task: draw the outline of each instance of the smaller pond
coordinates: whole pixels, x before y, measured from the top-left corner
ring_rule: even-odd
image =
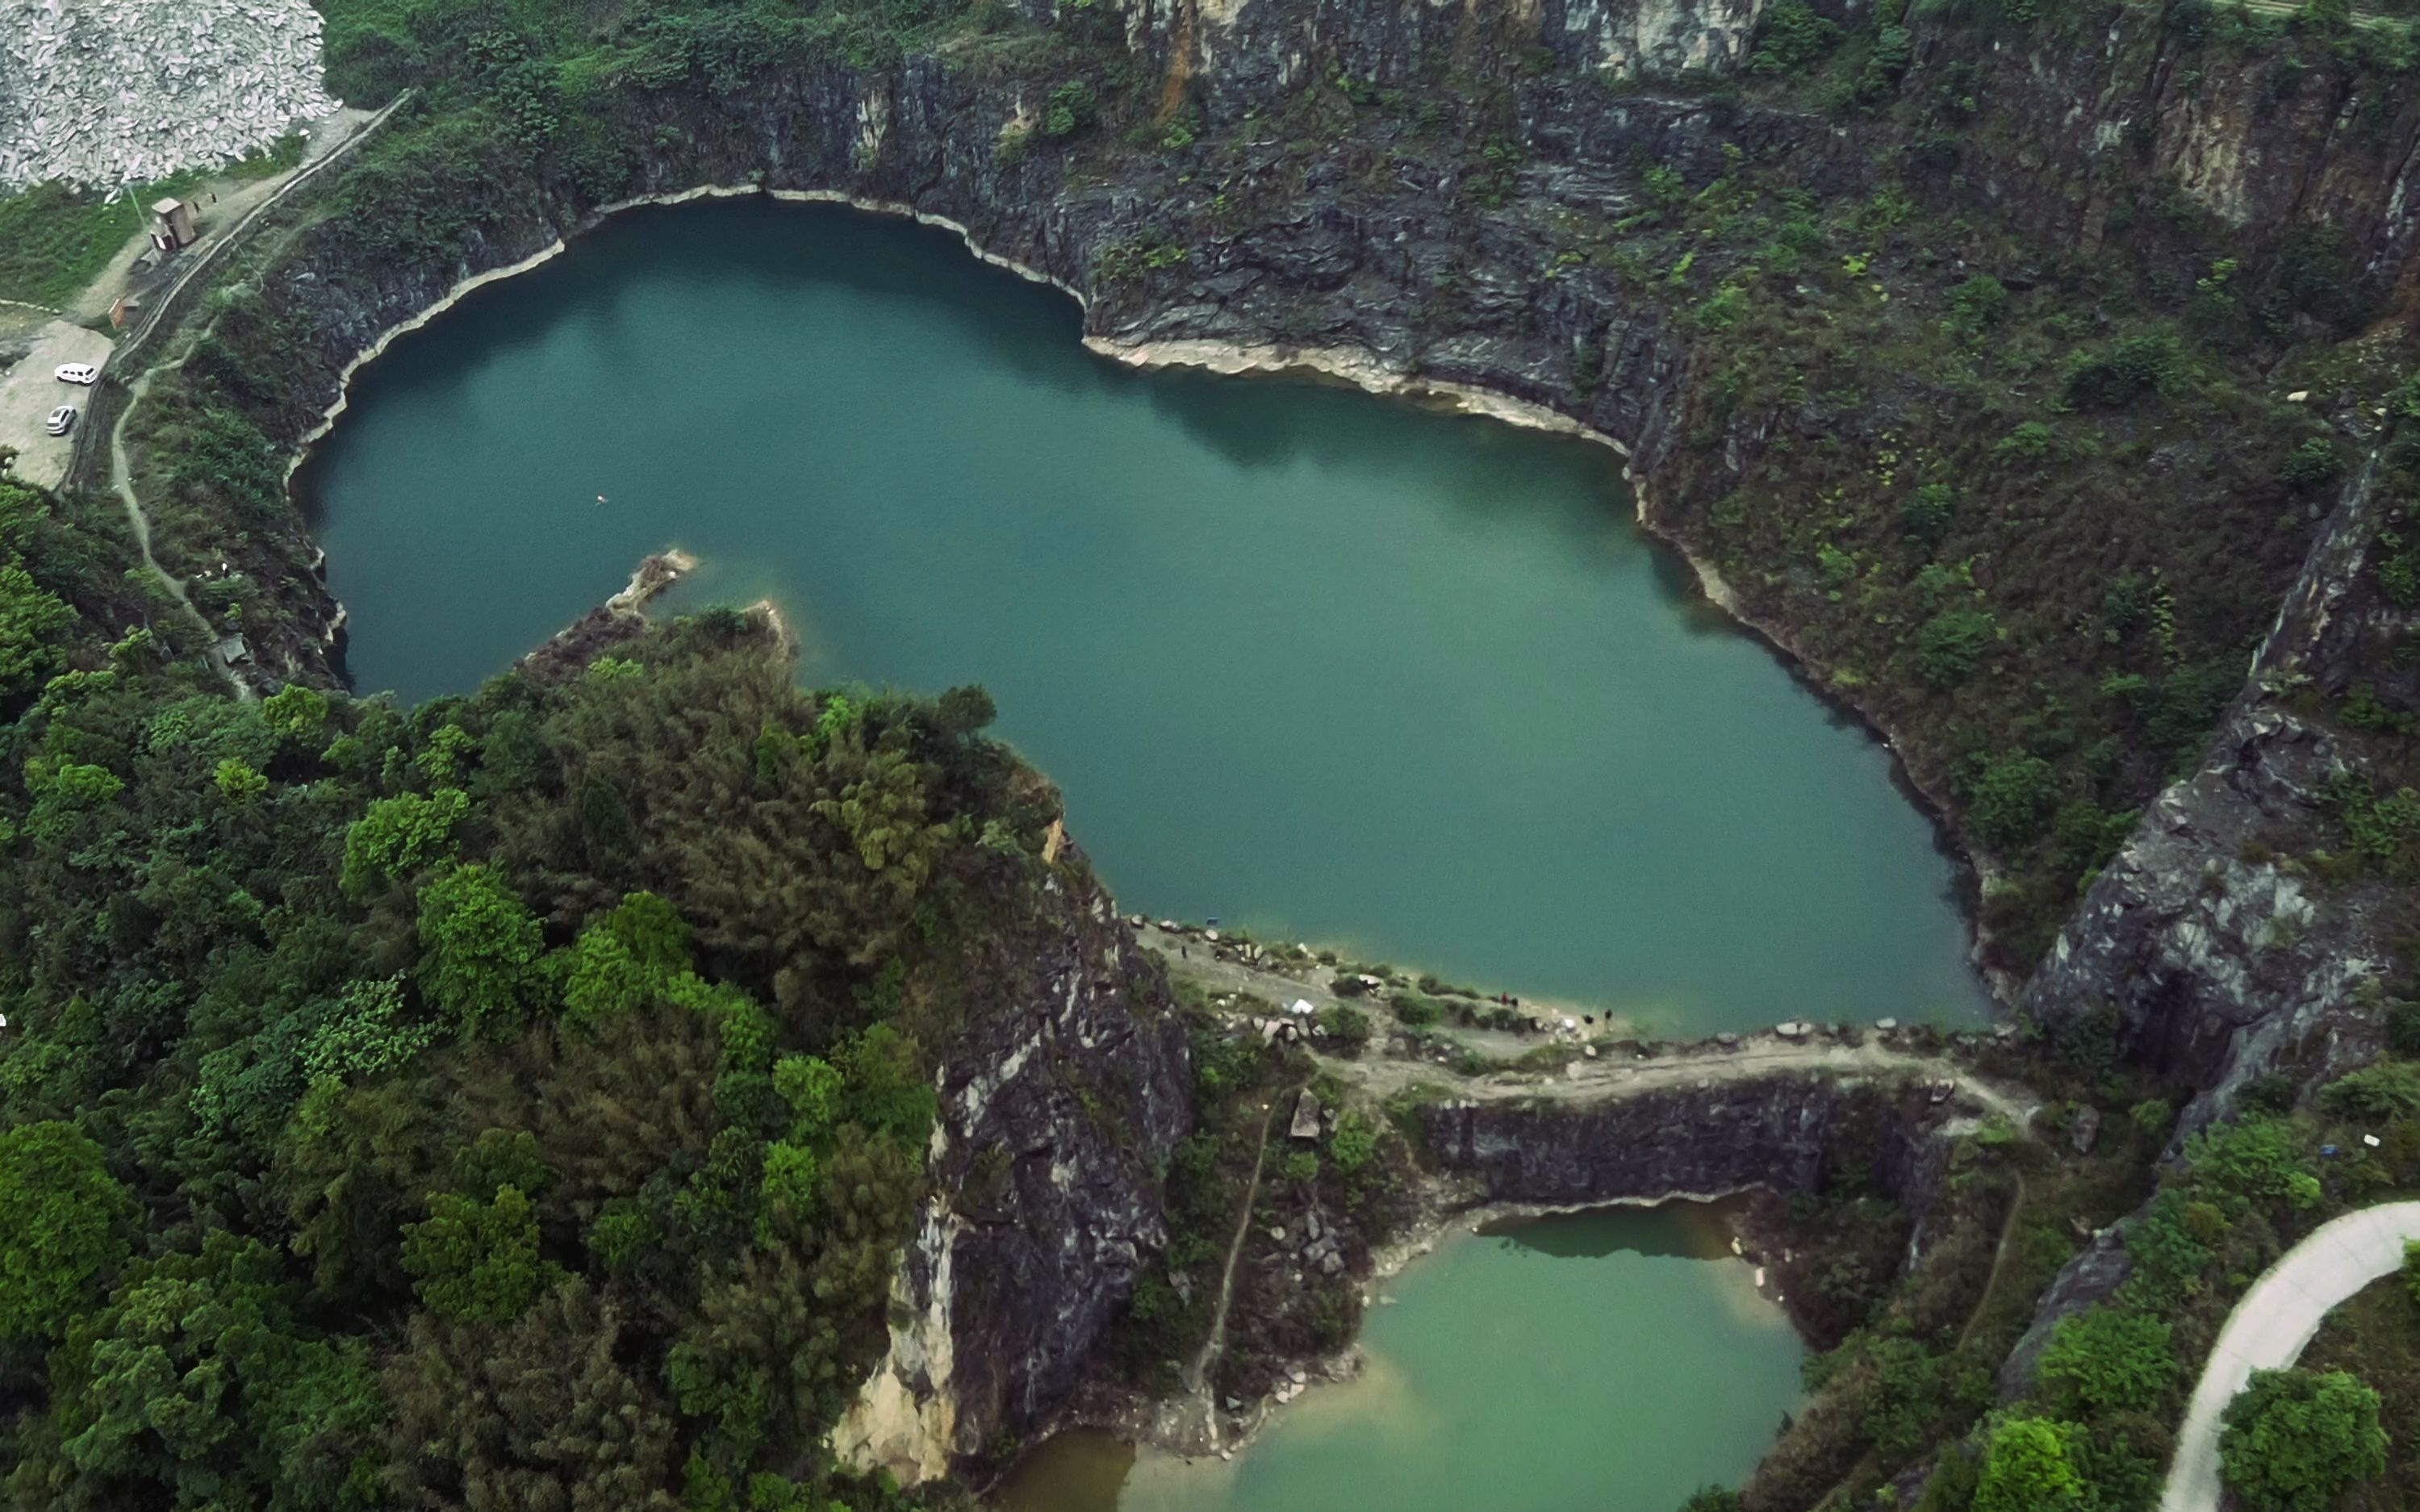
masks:
[[[1382,1288],[1399,1301],[1369,1310],[1361,1340],[1368,1366],[1356,1381],[1312,1389],[1232,1462],[1140,1454],[1098,1433],[1066,1434],[1035,1453],[998,1492],[1002,1512],[1335,1512],[1360,1507],[1407,1512],[1671,1512],[1699,1486],[1743,1480],[1800,1401],[1801,1342],[1780,1311],[1755,1292],[1751,1270],[1730,1255],[1712,1208],[1679,1203],[1655,1210],[1603,1210],[1458,1233]]]

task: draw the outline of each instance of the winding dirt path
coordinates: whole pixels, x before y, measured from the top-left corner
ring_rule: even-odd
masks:
[[[1269,1130],[1281,1108],[1299,1092],[1299,1088],[1274,1096],[1264,1112],[1252,1170],[1242,1200],[1236,1225],[1222,1271],[1213,1323],[1202,1347],[1184,1374],[1185,1389],[1199,1401],[1211,1447],[1216,1450],[1218,1441],[1218,1415],[1210,1396],[1207,1375],[1224,1350],[1234,1273],[1249,1234],[1265,1158]]]
[[[227,683],[240,699],[250,702],[256,694],[235,671],[218,651],[219,633],[194,605],[182,579],[163,569],[153,554],[149,520],[133,489],[126,444],[127,423],[147,393],[156,369],[147,369],[129,385],[130,400],[120,410],[110,438],[112,486],[124,505],[130,529],[144,564],[202,633],[205,659]]]
[[[1601,1101],[1800,1072],[1871,1076],[1900,1075],[1946,1085],[2024,1132],[2040,1103],[2029,1089],[1990,1082],[1954,1059],[1898,1046],[1894,1031],[1866,1030],[1854,1044],[1815,1028],[1794,1039],[1774,1031],[1738,1035],[1734,1045],[1706,1041],[1643,1058],[1625,1057],[1617,1051],[1590,1057],[1578,1042],[1563,1041],[1567,1056],[1558,1068],[1463,1077],[1435,1061],[1372,1055],[1351,1059],[1315,1054],[1324,1068],[1357,1084],[1380,1099],[1422,1084],[1447,1084],[1458,1097],[1481,1101],[1515,1100]],[[1303,979],[1216,955],[1202,943],[1146,928],[1137,933],[1142,944],[1160,952],[1169,970],[1214,993],[1247,995],[1281,1007],[1299,997],[1320,1009],[1344,1000]],[[1490,1054],[1534,1052],[1554,1041],[1441,1028],[1454,1042]],[[1228,1011],[1236,1020],[1252,1016],[1239,1009]],[[1359,1005],[1383,1020],[1387,1011]]]

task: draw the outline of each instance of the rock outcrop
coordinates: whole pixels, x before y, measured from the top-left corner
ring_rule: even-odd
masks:
[[[2020,1011],[2087,1052],[2109,1048],[2198,1089],[2179,1125],[2179,1141],[2231,1110],[2241,1087],[2290,1057],[2316,1073],[2363,1057],[2376,1046],[2354,1015],[2358,994],[2388,970],[2387,933],[2396,927],[2386,891],[2376,884],[2323,887],[2290,853],[2311,850],[2325,823],[2325,784],[2348,767],[2336,734],[2295,707],[2292,695],[2314,686],[2341,693],[2360,625],[2375,609],[2359,574],[2387,507],[2373,461],[2348,485],[2253,665],[2250,684],[2225,719],[2199,771],[2163,793],[2096,883],[2020,998]]]
[[[1817,1190],[1833,1175],[1852,1167],[1871,1175],[1878,1189],[1920,1213],[1939,1171],[1937,1133],[1951,1118],[1948,1104],[1932,1103],[1922,1087],[1803,1072],[1713,1081],[1708,1085],[1594,1103],[1446,1102],[1421,1109],[1425,1144],[1440,1167],[1478,1177],[1485,1200],[1554,1206],[1728,1195],[1758,1186],[1784,1192]]]
[[[1158,963],[1140,952],[1103,892],[1070,887],[1054,874],[1029,921],[981,947],[962,980],[982,983],[993,1008],[976,1011],[947,1057],[930,1159],[934,1191],[918,1213],[907,1256],[893,1284],[890,1349],[832,1437],[844,1459],[912,1482],[946,1473],[956,1460],[991,1450],[1003,1433],[1021,1438],[1047,1425],[1073,1390],[1094,1343],[1125,1303],[1140,1267],[1165,1242],[1158,1171],[1193,1122],[1188,1048]]]

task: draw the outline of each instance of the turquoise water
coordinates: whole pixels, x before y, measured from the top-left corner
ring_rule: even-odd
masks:
[[[1038,1450],[1000,1490],[1001,1512],[1671,1512],[1700,1484],[1741,1482],[1800,1400],[1801,1345],[1780,1312],[1755,1293],[1750,1268],[1730,1257],[1704,1212],[1680,1205],[1650,1211],[1621,1210],[1564,1216],[1453,1239],[1386,1287],[1400,1301],[1370,1311],[1361,1341],[1368,1366],[1352,1383],[1315,1386],[1232,1462],[1140,1455],[1096,1434],[1067,1434]]]
[[[1975,1017],[1982,1011],[1946,860],[1874,742],[1807,694],[1765,650],[1687,596],[1683,569],[1634,529],[1616,455],[1602,448],[1300,381],[1134,372],[1082,351],[1073,302],[969,258],[954,237],[840,208],[745,202],[628,215],[533,274],[482,290],[362,373],[349,411],[299,479],[349,618],[357,685],[413,699],[470,689],[620,585],[640,555],[676,543],[706,562],[675,605],[773,598],[803,637],[803,676],[929,690],[981,681],[1003,712],[999,730],[1065,789],[1071,829],[1126,907],[1326,943],[1500,990],[1605,1005],[1670,1028],[1745,1027],[1786,1018]]]

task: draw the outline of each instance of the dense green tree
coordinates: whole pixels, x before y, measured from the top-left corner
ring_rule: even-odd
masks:
[[[2324,1373],[2289,1369],[2254,1372],[2247,1386],[2226,1410],[2220,1447],[2223,1478],[2247,1512],[2330,1512],[2349,1486],[2384,1471],[2388,1440],[2380,1423],[2380,1397],[2376,1392],[2345,1371]]]
[[[386,1485],[403,1507],[459,1512],[672,1512],[675,1429],[665,1407],[616,1357],[627,1346],[619,1313],[577,1279],[563,1280],[503,1327],[428,1315],[414,1318],[402,1350],[383,1375],[395,1419],[387,1437]]]
[[[51,1358],[57,1438],[41,1441],[10,1480],[19,1502],[41,1494],[61,1509],[161,1506],[206,1512],[265,1504],[274,1493],[281,1508],[339,1507],[380,1411],[362,1344],[318,1339],[299,1320],[296,1293],[271,1252],[257,1241],[214,1230],[195,1253],[174,1253],[136,1265],[105,1307],[77,1323]]]
[[[362,899],[374,890],[452,856],[454,832],[470,807],[467,794],[446,788],[428,795],[409,793],[375,801],[347,833],[341,885],[348,895]]]
[[[528,1196],[509,1183],[496,1190],[492,1199],[482,1200],[444,1192],[430,1194],[428,1219],[404,1227],[401,1264],[415,1278],[416,1291],[429,1308],[447,1317],[472,1322],[504,1322],[519,1316],[541,1293],[564,1278],[560,1268],[540,1259],[536,1213]]]
[[[2086,1512],[2090,1505],[2089,1488],[2073,1461],[2072,1444],[2077,1429],[2071,1424],[2037,1418],[2016,1417],[2004,1421],[1991,1433],[1974,1500],[1972,1512]]]
[[[101,1288],[130,1254],[134,1205],[128,1191],[107,1172],[101,1149],[70,1123],[51,1121],[23,1124],[0,1132],[0,1338],[46,1339],[57,1336],[71,1319],[98,1297]]]
[[[793,1115],[792,1139],[810,1144],[823,1137],[842,1114],[845,1088],[842,1072],[819,1057],[800,1055],[782,1057],[773,1070],[773,1085]]]
[[[420,893],[417,929],[422,949],[421,981],[431,1001],[467,1034],[504,1035],[542,1004],[550,985],[541,963],[544,937],[538,921],[489,867],[475,864],[451,868],[430,882]]]

